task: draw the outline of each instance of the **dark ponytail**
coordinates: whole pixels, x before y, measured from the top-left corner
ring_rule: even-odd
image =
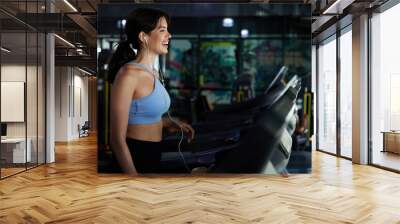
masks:
[[[120,42],[109,63],[109,70],[108,74],[110,84],[114,81],[116,75],[121,67],[128,62],[133,60],[136,58],[136,54],[130,46],[130,43],[127,41],[122,41],[124,42]]]
[[[158,22],[161,18],[165,18],[169,26],[170,20],[168,14],[160,10],[147,8],[140,8],[135,10],[129,14],[126,20],[125,30],[126,40],[121,42],[120,42],[109,63],[108,68],[109,68],[108,77],[109,82],[112,83],[119,70],[122,66],[128,62],[133,60],[136,58],[136,54],[133,49],[141,50],[142,43],[140,43],[139,34],[142,31],[148,34],[157,27]]]

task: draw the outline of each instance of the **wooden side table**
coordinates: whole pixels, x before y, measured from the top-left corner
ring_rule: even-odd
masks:
[[[383,151],[381,152],[390,152],[398,154],[400,154],[400,131],[384,131],[380,133],[383,133]]]

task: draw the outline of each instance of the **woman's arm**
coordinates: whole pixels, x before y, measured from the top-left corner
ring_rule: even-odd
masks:
[[[126,69],[122,69],[116,77],[112,87],[111,100],[111,120],[111,145],[112,149],[115,154],[118,161],[124,173],[136,175],[137,173],[136,169],[133,162],[129,149],[126,143],[126,134],[128,125],[128,121],[129,111],[132,99],[133,94],[137,85],[138,81],[136,76],[130,75]]]
[[[176,127],[176,125],[170,120],[168,116],[164,116],[166,117],[162,117],[162,121],[163,127],[164,128]]]
[[[194,129],[190,125],[185,122],[179,121],[180,120],[176,118],[172,118],[175,122],[172,121],[168,116],[162,118],[163,127],[166,128],[176,128],[180,130],[182,128],[183,131],[187,133],[188,133],[188,142],[190,142],[193,140],[195,133]]]

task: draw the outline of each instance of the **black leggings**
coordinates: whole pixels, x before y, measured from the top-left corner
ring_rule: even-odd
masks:
[[[128,146],[130,153],[136,169],[138,173],[187,173],[186,169],[177,169],[173,167],[165,166],[161,167],[161,156],[162,152],[173,152],[177,151],[178,145],[178,141],[166,141],[154,142],[134,139],[130,138],[126,138],[126,142]],[[113,173],[114,172],[123,172],[115,156],[115,153],[113,153],[113,159],[114,161],[111,169]]]
[[[138,173],[160,173],[160,164],[162,148],[162,142],[155,142],[139,140],[130,138],[126,138],[126,142],[130,151],[135,167]]]

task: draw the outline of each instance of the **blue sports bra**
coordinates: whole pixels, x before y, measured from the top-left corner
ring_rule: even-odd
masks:
[[[141,99],[132,100],[129,112],[128,124],[148,124],[155,123],[160,121],[163,114],[169,110],[170,104],[170,98],[168,93],[158,78],[154,77],[155,81],[153,90],[149,95],[139,98]],[[128,62],[127,64],[135,65],[152,74],[154,74],[142,64],[133,62]]]

